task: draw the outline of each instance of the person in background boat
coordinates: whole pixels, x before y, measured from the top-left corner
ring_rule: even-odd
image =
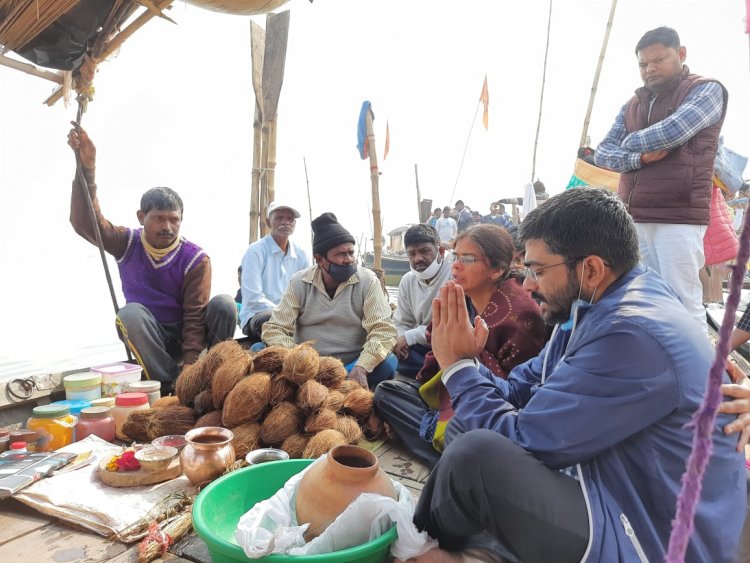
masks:
[[[499,226],[483,224],[474,226],[459,234],[456,240],[452,273],[454,280],[464,289],[472,319],[486,326],[490,336],[476,352],[477,359],[497,377],[505,379],[513,367],[535,356],[542,348],[546,334],[546,328],[538,306],[523,288],[510,266],[513,256],[513,245],[509,234]],[[380,384],[375,391],[374,406],[379,415],[388,423],[391,429],[414,454],[430,466],[438,461],[444,442],[455,438],[461,431],[461,421],[453,419],[450,397],[440,382],[438,365],[434,355],[429,352],[416,380],[397,379]],[[429,344],[429,325],[426,338]]]
[[[429,225],[420,224],[410,227],[404,234],[404,243],[411,270],[402,277],[399,284],[398,305],[393,318],[399,335],[393,350],[398,360],[397,371],[403,375],[414,377],[424,364],[425,356],[429,351],[426,332],[432,313],[432,303],[441,285],[451,277],[451,260],[446,259],[445,249],[441,244],[437,231]]]
[[[465,230],[473,224],[471,210],[466,206],[462,200],[457,200],[454,207],[455,208],[457,227],[459,233]]]
[[[456,413],[467,433],[450,443],[425,485],[415,512],[414,523],[439,541],[442,549],[459,552],[474,534],[488,534],[523,563],[562,562],[663,561],[686,460],[691,452],[694,414],[701,403],[714,353],[701,328],[694,323],[671,287],[653,271],[639,264],[637,230],[622,200],[605,189],[566,190],[529,213],[519,230],[525,244],[527,272],[524,288],[540,297],[545,321],[557,324],[553,337],[538,356],[514,368],[507,380],[499,379],[473,359],[488,331],[480,322],[471,327],[460,286],[446,282],[433,309],[432,344]],[[721,431],[738,420],[720,414],[714,425],[710,454],[685,561],[733,562],[746,506],[744,459],[735,437]],[[435,561],[447,554],[434,550],[415,561]]]
[[[443,217],[437,220],[436,223],[435,228],[439,234],[441,243],[448,248],[452,248],[452,244],[458,232],[457,222],[450,216],[451,212],[451,208],[447,206],[443,208]]]
[[[433,213],[430,217],[427,222],[431,227],[435,228],[436,226],[437,221],[441,218],[442,214],[442,212],[440,208],[434,208]]]
[[[291,206],[278,202],[272,202],[268,207],[266,223],[271,231],[258,241],[250,244],[242,260],[242,277],[241,281],[242,303],[239,320],[243,333],[256,342],[261,340],[262,325],[270,318],[272,310],[279,302],[290,281],[293,274],[310,266],[310,261],[305,251],[290,238],[294,231],[299,212]]]
[[[482,218],[484,223],[492,224],[508,229],[512,226],[510,216],[506,214],[504,205],[500,203],[496,202],[491,204],[490,209],[490,213]]]
[[[703,240],[709,220],[713,171],[721,127],[726,113],[727,91],[718,81],[692,74],[684,63],[687,53],[676,31],[667,27],[660,27],[646,32],[635,47],[643,85],[619,112],[612,128],[596,149],[595,164],[621,173],[618,190],[635,222],[639,237],[641,259],[645,265],[654,269],[674,288],[684,305],[703,328],[706,323],[699,272],[705,261]]]
[[[265,345],[279,345],[290,348],[299,343],[313,341],[316,349],[322,355],[338,357],[345,364],[350,378],[366,388],[393,377],[398,360],[392,351],[396,342],[397,332],[391,317],[391,309],[379,279],[371,270],[357,266],[354,251],[355,238],[338,222],[334,213],[324,213],[312,221],[314,265],[293,275],[290,284],[262,330],[262,340]]]
[[[480,224],[484,221],[482,219],[482,215],[477,211],[472,211],[472,225]]]
[[[96,147],[86,132],[74,128],[69,132],[68,143],[74,151],[79,151],[84,176],[87,182],[105,250],[114,256],[117,262],[126,303],[118,312],[116,322],[119,335],[142,366],[145,378],[157,380],[168,386],[178,377],[180,359],[184,365],[194,363],[204,348],[233,337],[237,321],[237,310],[231,295],[218,295],[210,299],[211,283],[211,265],[208,255],[197,245],[180,236],[180,228],[183,215],[183,204],[178,194],[169,188],[163,187],[152,188],[143,195],[137,215],[141,228],[134,229],[114,225],[103,216],[99,206],[95,179]],[[96,245],[96,236],[90,220],[82,187],[76,178],[72,187],[70,220],[76,233]]]

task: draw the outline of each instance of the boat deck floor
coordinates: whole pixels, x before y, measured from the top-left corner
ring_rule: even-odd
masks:
[[[79,528],[55,518],[42,514],[12,498],[0,501],[0,561],[23,561],[27,563],[95,563],[99,562],[130,563],[137,561],[138,544],[127,544],[109,541],[100,535]],[[411,490],[414,496],[418,497],[430,471],[417,460],[410,456],[404,448],[388,441],[372,445],[385,471]],[[211,563],[206,546],[195,534],[191,533],[178,542],[158,561]]]

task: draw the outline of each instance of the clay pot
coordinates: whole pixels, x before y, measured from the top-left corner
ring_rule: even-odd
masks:
[[[304,537],[307,542],[318,536],[363,492],[376,493],[396,499],[396,492],[390,479],[380,467],[378,458],[371,452],[358,446],[342,445],[333,448],[324,460],[313,465],[303,477],[298,486],[296,494],[296,514],[298,524],[311,523]]]
[[[183,472],[195,486],[212,480],[221,475],[235,460],[235,452],[231,442],[235,435],[230,430],[220,427],[202,427],[189,431],[185,436],[187,444],[183,449],[180,456]]]

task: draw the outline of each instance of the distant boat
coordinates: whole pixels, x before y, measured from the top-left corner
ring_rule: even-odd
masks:
[[[401,276],[411,270],[407,256],[395,254],[383,254],[381,257],[381,263],[386,275],[394,275]],[[367,252],[364,254],[363,265],[368,268],[373,268],[374,252]]]

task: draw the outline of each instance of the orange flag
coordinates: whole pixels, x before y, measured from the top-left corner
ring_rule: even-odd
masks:
[[[389,125],[387,120],[385,139],[385,143],[383,159],[384,160],[386,159],[389,152],[390,146],[390,140]]]
[[[487,76],[485,75],[484,81],[480,97],[480,101],[482,102],[484,107],[483,118],[483,124],[486,131],[488,128],[488,107],[489,101],[487,80]]]

